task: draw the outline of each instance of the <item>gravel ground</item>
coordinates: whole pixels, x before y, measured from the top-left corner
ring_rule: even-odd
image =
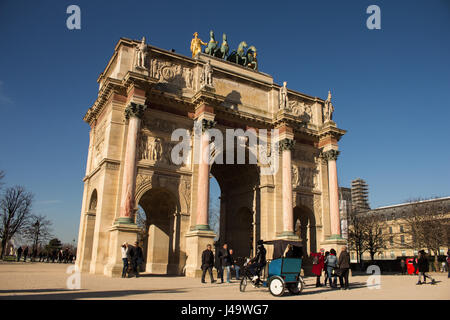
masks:
[[[226,300],[246,299],[251,300],[277,299],[296,300],[328,300],[343,299],[368,300],[393,299],[412,300],[416,299],[439,300],[450,300],[450,280],[445,273],[430,273],[437,280],[437,284],[416,285],[417,276],[387,275],[381,275],[381,289],[376,289],[372,286],[367,286],[368,275],[350,276],[350,290],[332,290],[328,288],[315,288],[315,278],[305,278],[306,286],[302,294],[295,296],[287,294],[281,298],[273,297],[266,288],[253,288],[249,285],[244,293],[239,292],[239,283],[235,280],[229,284],[201,284],[199,279],[144,274],[139,278],[109,278],[101,275],[81,274],[81,289],[72,290],[67,288],[67,281],[70,275],[66,273],[67,268],[72,265],[59,264],[11,262],[0,262],[0,299],[121,299],[207,300],[215,299]]]

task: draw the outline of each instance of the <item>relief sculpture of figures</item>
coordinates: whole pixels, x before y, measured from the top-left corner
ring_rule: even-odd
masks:
[[[189,68],[185,68],[184,70],[186,86],[188,88],[193,88],[193,71]]]
[[[296,187],[298,186],[299,182],[299,176],[298,167],[294,165],[293,167],[292,165],[292,184]]]
[[[279,109],[281,110],[285,110],[289,108],[289,103],[288,99],[287,86],[286,88],[287,82],[285,82],[287,81],[283,82],[283,86],[280,88],[279,99]]]
[[[331,93],[332,92],[328,91],[328,96],[324,103],[324,122],[327,122],[332,120],[332,116],[334,111],[334,107],[331,102]]]
[[[194,58],[197,54],[201,52],[201,46],[203,45],[207,45],[207,43],[205,43],[199,38],[198,37],[198,32],[196,32],[194,33],[194,37],[191,41],[191,44],[190,49],[192,53],[192,57]]]
[[[137,52],[136,67],[140,68],[145,69],[145,65],[146,51],[145,37],[143,37],[141,42],[136,48]]]
[[[152,160],[156,161],[160,161],[162,157],[162,147],[161,140],[158,138],[156,138],[154,142],[152,153]]]

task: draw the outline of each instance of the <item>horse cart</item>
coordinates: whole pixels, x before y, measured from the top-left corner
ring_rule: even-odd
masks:
[[[302,263],[303,249],[301,242],[296,241],[278,240],[264,242],[264,244],[270,245],[274,245],[273,256],[271,260],[267,260],[266,265],[263,270],[256,270],[262,273],[260,278],[256,280],[252,280],[253,276],[248,269],[248,265],[244,266],[243,276],[240,283],[240,291],[245,292],[248,283],[252,284],[255,287],[267,287],[273,296],[281,296],[285,293],[286,289],[292,294],[300,294],[304,287],[304,281],[300,275]],[[286,258],[284,254],[288,245],[291,245],[291,250]]]

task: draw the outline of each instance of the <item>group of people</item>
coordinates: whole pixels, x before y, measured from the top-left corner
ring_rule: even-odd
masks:
[[[348,290],[349,288],[350,257],[346,246],[343,246],[338,258],[335,249],[332,249],[324,253],[324,249],[321,249],[319,253],[311,253],[311,257],[313,261],[312,271],[316,276],[316,287],[321,287],[322,285],[320,279],[322,272],[324,272],[325,279],[324,286],[326,286],[328,281],[331,288],[337,288],[337,276],[339,279],[341,290]]]
[[[143,249],[139,246],[139,242],[137,240],[134,244],[134,246],[124,242],[121,247],[122,260],[123,262],[122,278],[126,278],[134,275],[136,278],[139,277],[139,270],[144,261]]]
[[[16,252],[17,263],[19,262],[23,256],[23,262],[26,262],[29,258],[30,262],[34,262],[38,259],[39,262],[66,263],[73,263],[75,259],[75,255],[73,251],[68,248],[63,249],[43,250],[38,251],[37,249],[32,249],[31,253],[28,247],[23,248],[19,247]]]
[[[212,245],[208,243],[206,250],[203,251],[202,256],[202,266],[201,264],[202,273],[201,282],[206,284],[205,277],[208,271],[212,283],[217,282],[214,279],[212,271],[214,266],[217,271],[217,277],[221,279],[222,284],[224,281],[224,273],[226,270],[227,278],[227,283],[231,283],[231,270],[235,270],[236,280],[239,280],[240,276],[240,270],[243,266],[242,261],[238,261],[233,254],[233,250],[229,248],[226,242],[221,248],[217,250],[215,256],[212,250]],[[266,250],[263,244],[263,240],[259,240],[257,243],[257,249],[255,257],[246,261],[249,271],[253,276],[252,280],[256,282],[259,281],[259,274],[266,264]]]

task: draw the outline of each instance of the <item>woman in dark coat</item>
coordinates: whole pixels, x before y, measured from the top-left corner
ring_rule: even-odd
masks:
[[[425,285],[426,281],[426,277],[427,278],[431,279],[431,284],[435,284],[435,279],[434,279],[430,276],[426,274],[429,270],[429,263],[427,257],[426,259],[426,254],[424,250],[420,250],[422,251],[419,251],[419,257],[418,262],[419,276],[418,280],[417,285],[421,285],[422,284],[421,280],[421,276],[423,276],[423,282]]]

